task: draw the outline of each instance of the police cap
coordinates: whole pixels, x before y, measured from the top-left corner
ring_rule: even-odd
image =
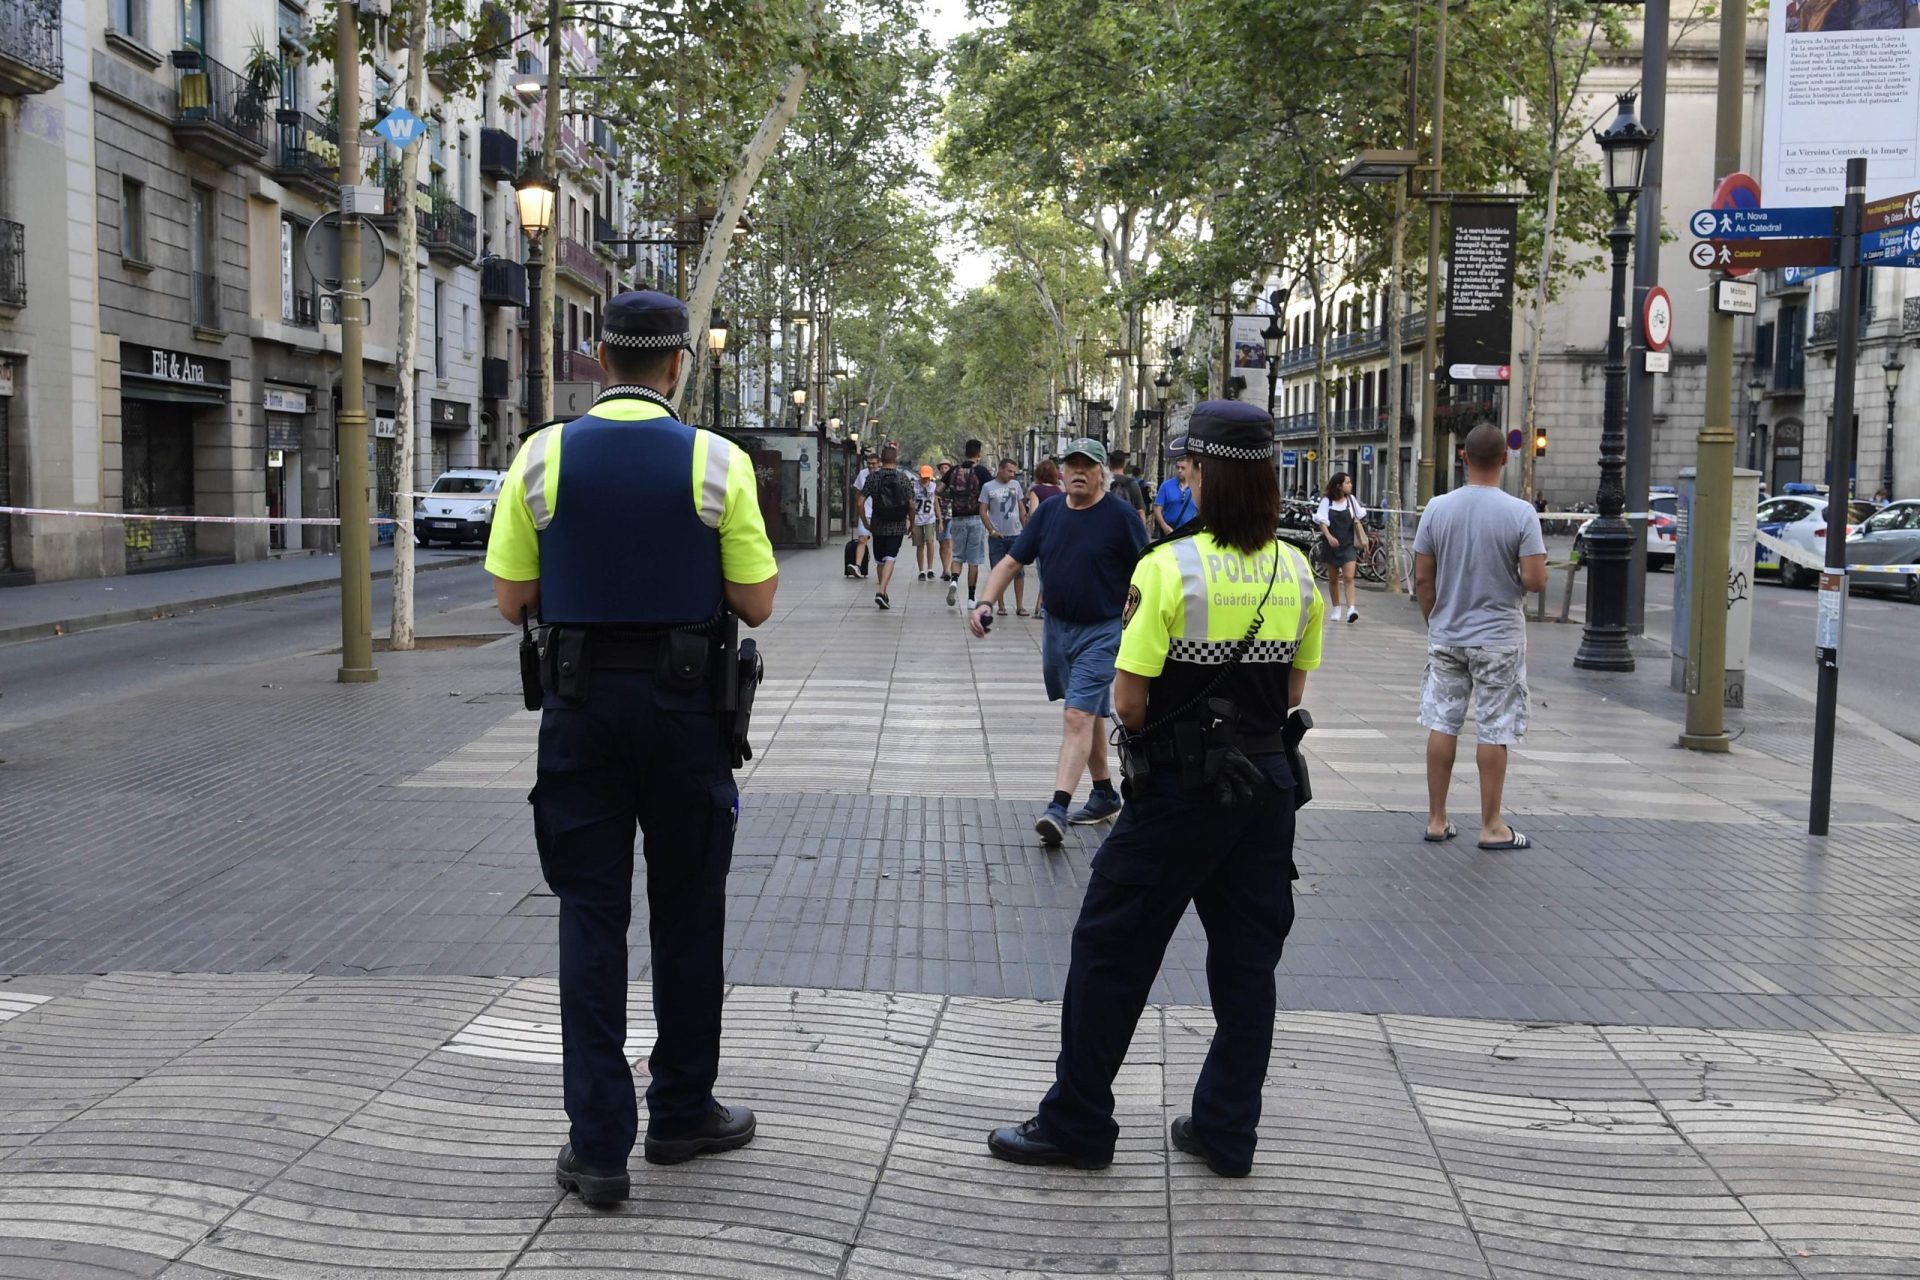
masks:
[[[1214,400],[1201,403],[1193,411],[1188,425],[1187,451],[1198,456],[1250,461],[1272,458],[1274,450],[1274,423],[1271,416],[1254,405],[1239,400]]]
[[[619,293],[608,302],[601,336],[610,347],[633,350],[671,350],[689,347],[691,342],[688,307],[681,300],[659,291],[642,290]]]

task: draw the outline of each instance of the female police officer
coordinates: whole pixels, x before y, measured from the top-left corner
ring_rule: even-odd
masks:
[[[1207,973],[1217,1029],[1194,1093],[1193,1114],[1175,1119],[1171,1141],[1224,1177],[1250,1172],[1276,1008],[1274,975],[1293,917],[1294,782],[1280,739],[1290,710],[1303,696],[1307,672],[1320,663],[1322,608],[1305,558],[1275,536],[1280,499],[1272,463],[1273,419],[1248,403],[1213,400],[1193,411],[1187,445],[1200,524],[1149,548],[1131,576],[1114,690],[1114,708],[1127,733],[1128,804],[1098,854],[1073,939],[1055,1082],[1033,1119],[991,1133],[989,1151],[1007,1161],[1098,1169],[1110,1164],[1117,1135],[1112,1088],[1167,944],[1190,901],[1196,906],[1208,940]]]

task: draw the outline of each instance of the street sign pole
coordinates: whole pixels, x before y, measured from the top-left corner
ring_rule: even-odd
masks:
[[[371,584],[368,509],[368,435],[363,364],[364,282],[360,218],[342,217],[340,234],[341,290],[341,361],[340,405],[336,419],[341,609],[342,655],[336,678],[343,683],[370,683],[378,679],[371,648]],[[359,60],[358,7],[354,0],[345,0],[339,7],[335,72],[341,121],[357,121]],[[355,125],[340,131],[340,173],[359,174],[359,128]]]
[[[1856,440],[1853,424],[1854,377],[1858,354],[1862,281],[1861,238],[1865,201],[1867,160],[1858,156],[1847,161],[1845,203],[1842,210],[1840,255],[1841,267],[1840,310],[1835,365],[1835,394],[1828,442],[1829,476],[1825,570],[1820,578],[1816,628],[1817,691],[1808,833],[1824,837],[1829,833],[1833,758],[1842,629],[1849,582],[1846,570],[1846,536]]]
[[[1629,301],[1629,316],[1645,317],[1648,297],[1657,286],[1660,266],[1660,241],[1664,229],[1662,188],[1665,135],[1664,122],[1670,25],[1670,0],[1647,0],[1643,10],[1643,37],[1641,123],[1653,135],[1643,167],[1641,192],[1636,208],[1632,295]],[[1647,511],[1651,481],[1653,377],[1642,354],[1648,349],[1644,324],[1635,324],[1627,336],[1627,411],[1625,470],[1625,500],[1628,511]],[[1646,554],[1647,521],[1632,521],[1634,542],[1628,563],[1627,628],[1631,635],[1645,634]]]

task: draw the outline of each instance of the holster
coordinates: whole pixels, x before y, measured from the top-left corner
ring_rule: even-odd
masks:
[[[665,633],[660,639],[654,679],[660,687],[671,692],[694,693],[705,685],[713,645],[712,638],[704,631],[675,630]]]
[[[540,710],[543,704],[543,687],[540,648],[530,624],[529,611],[523,607],[521,620],[524,633],[518,649],[520,673],[524,707],[529,710]]]
[[[726,736],[732,767],[737,769],[753,758],[749,738],[751,715],[758,686],[765,676],[763,663],[756,641],[749,639],[742,641],[739,636],[739,618],[728,612],[722,624],[719,657],[720,667],[716,684],[716,702]]]
[[[1143,788],[1152,778],[1154,771],[1149,741],[1144,735],[1124,731],[1118,739],[1118,756],[1123,779],[1136,790]]]
[[[587,657],[588,633],[583,627],[551,626],[546,629],[546,641],[540,666],[543,690],[567,701],[581,701],[588,693],[588,670]]]
[[[1230,699],[1210,698],[1205,705],[1205,718],[1200,722],[1202,751],[1201,772],[1201,784],[1211,784],[1217,779],[1224,755],[1238,745],[1237,725],[1238,717],[1237,707]]]
[[[1301,747],[1305,734],[1314,726],[1310,713],[1303,708],[1295,708],[1290,713],[1283,731],[1286,759],[1294,781],[1294,806],[1297,811],[1312,800],[1309,775]]]

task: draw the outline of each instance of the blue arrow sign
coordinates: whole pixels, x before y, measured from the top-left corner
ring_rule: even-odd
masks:
[[[421,118],[401,106],[395,106],[373,129],[391,145],[403,149],[424,135],[426,131],[424,123]]]
[[[1282,450],[1282,464],[1285,466],[1296,466],[1298,459],[1297,452],[1293,450]]]
[[[1920,256],[1920,224],[1891,227],[1861,236],[1861,263],[1877,265],[1907,265],[1892,260]]]
[[[1791,286],[1810,280],[1817,276],[1827,274],[1837,269],[1833,267],[1804,267],[1789,266],[1780,268],[1781,278],[1784,284]]]
[[[1904,250],[1889,248],[1874,255],[1862,254],[1862,264],[1881,267],[1902,268],[1920,267],[1920,251]]]
[[[1835,209],[1825,206],[1806,207],[1711,209],[1696,211],[1688,225],[1696,237],[1704,239],[1799,238],[1830,236],[1836,234]]]

